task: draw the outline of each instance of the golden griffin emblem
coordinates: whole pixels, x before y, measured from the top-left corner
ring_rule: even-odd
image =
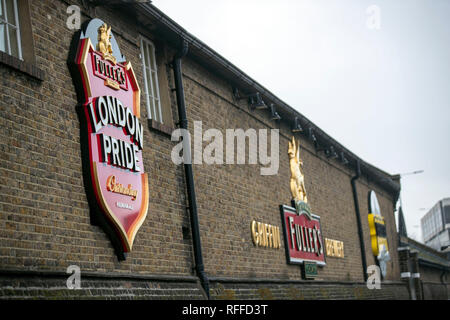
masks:
[[[104,59],[108,60],[116,64],[116,58],[112,55],[113,49],[112,51],[112,46],[110,42],[111,37],[112,39],[111,32],[111,25],[109,28],[105,22],[103,25],[99,27],[98,32],[98,42],[96,48],[96,50],[103,54]]]
[[[292,197],[296,204],[296,208],[299,202],[307,203],[307,196],[304,181],[304,176],[301,170],[303,163],[300,158],[300,147],[298,142],[296,142],[294,137],[292,137],[292,142],[289,142],[288,154],[289,156],[291,177],[290,180],[290,186]]]

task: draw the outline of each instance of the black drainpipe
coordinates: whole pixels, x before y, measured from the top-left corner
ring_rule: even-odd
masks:
[[[187,187],[187,193],[189,204],[189,208],[194,254],[196,272],[200,280],[202,286],[209,300],[210,297],[209,290],[209,281],[205,272],[204,268],[201,245],[198,217],[195,189],[192,165],[190,160],[189,163],[184,163],[185,172]],[[173,62],[173,66],[175,81],[175,85],[180,128],[188,130],[188,120],[187,120],[183,85],[182,78],[181,64],[182,58],[188,53],[188,45],[187,41],[183,40],[182,47],[180,51],[175,56]],[[190,149],[183,151],[190,155],[191,155],[190,144],[188,143],[184,146]]]
[[[367,264],[365,251],[365,247],[362,228],[360,213],[359,206],[358,195],[357,197],[356,180],[360,179],[361,174],[360,163],[357,159],[356,164],[356,174],[351,180],[352,189],[354,201],[357,223],[359,239],[361,251],[362,266],[363,268],[364,281],[367,282]]]

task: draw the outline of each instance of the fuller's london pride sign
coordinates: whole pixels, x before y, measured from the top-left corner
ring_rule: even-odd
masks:
[[[78,108],[81,125],[81,132],[85,181],[94,223],[102,226],[110,237],[120,260],[125,259],[125,253],[131,251],[136,234],[147,214],[149,197],[147,172],[145,173],[142,155],[143,145],[143,127],[140,121],[140,89],[130,62],[126,62],[109,27],[99,19],[93,19],[85,25],[78,37],[74,38],[71,69],[77,89],[79,104]]]

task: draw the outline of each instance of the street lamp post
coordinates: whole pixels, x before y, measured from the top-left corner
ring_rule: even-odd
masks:
[[[411,172],[403,173],[395,175],[394,176],[399,178],[399,180],[403,177],[405,176],[419,174],[424,172],[424,170],[416,170]],[[401,189],[400,192],[399,197],[400,207],[402,207],[403,209],[401,194]]]

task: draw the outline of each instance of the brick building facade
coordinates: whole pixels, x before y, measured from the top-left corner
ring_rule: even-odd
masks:
[[[399,237],[401,247],[407,250],[411,258],[409,264],[409,270],[414,281],[414,290],[418,299],[431,300],[448,300],[449,296],[450,283],[450,279],[449,275],[450,271],[450,255],[446,252],[440,252],[428,246],[409,238],[404,234]]]
[[[188,125],[193,137],[193,121],[201,121],[203,131],[214,127],[225,134],[225,129],[279,129],[279,169],[276,175],[260,175],[260,164],[193,165],[202,255],[211,298],[319,299],[340,298],[387,298],[409,299],[407,287],[400,277],[394,212],[400,186],[391,176],[363,161],[294,110],[187,32],[150,4],[124,4],[94,6],[90,1],[36,1],[18,0],[16,5],[21,26],[23,59],[0,51],[0,172],[0,296],[20,298],[118,297],[133,298],[205,298],[205,291],[195,269],[192,228],[188,207],[184,166],[172,163],[171,151],[178,142],[171,141],[171,132],[178,127],[179,116],[177,106],[173,62],[183,40],[189,45],[189,51],[182,61],[182,75]],[[98,17],[110,26],[122,53],[132,65],[142,89],[145,83],[142,59],[142,37],[154,45],[161,112],[160,118],[147,114],[145,90],[141,90],[141,122],[144,126],[144,165],[148,174],[149,200],[148,214],[136,236],[133,248],[124,261],[119,261],[110,240],[103,230],[91,223],[89,206],[83,179],[80,122],[76,110],[79,101],[68,65],[71,45],[77,31],[67,27],[69,5],[78,5],[82,22]],[[308,201],[314,213],[320,216],[323,237],[344,242],[344,258],[326,256],[326,266],[318,268],[316,280],[303,280],[300,266],[287,264],[283,236],[280,249],[254,246],[250,224],[254,220],[282,228],[279,206],[291,204],[288,143],[293,135],[300,141]],[[367,266],[377,264],[372,251],[368,218],[369,209],[368,194],[372,189],[376,192],[385,223],[390,256],[380,290],[369,290],[365,283],[363,255]],[[273,121],[268,110],[251,110],[246,99],[236,100],[236,88],[243,93],[259,92],[267,104],[274,103],[281,120]],[[66,288],[67,268],[75,264],[81,269],[81,290],[70,290]],[[362,175],[355,179],[359,211],[355,209],[355,197],[351,183],[360,165]],[[293,132],[291,123],[297,116],[303,132]],[[356,218],[359,212],[361,229]]]

